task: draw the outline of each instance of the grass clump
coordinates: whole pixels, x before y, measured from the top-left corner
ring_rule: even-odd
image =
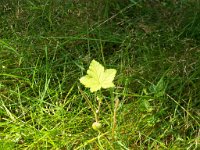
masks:
[[[200,3],[196,1],[157,1],[153,2],[143,1],[111,1],[105,0],[97,1],[93,0],[89,2],[83,1],[50,1],[46,0],[12,1],[2,0],[0,4],[0,123],[0,149],[114,149],[199,149],[200,135],[199,125],[200,121],[199,100],[200,74],[199,25],[199,17]],[[101,90],[102,97],[101,108],[99,119],[102,126],[99,131],[92,130],[92,124],[96,121],[92,108],[98,108],[98,103],[96,95],[80,84],[79,80],[86,72],[89,65],[94,58],[106,68],[112,68],[118,70],[114,82],[116,88],[109,90],[105,89]]]

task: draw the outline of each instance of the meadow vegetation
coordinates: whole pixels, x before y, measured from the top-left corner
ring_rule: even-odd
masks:
[[[167,0],[163,1],[115,0],[54,0],[0,0],[0,149],[5,150],[34,149],[88,150],[92,149],[111,150],[158,149],[175,150],[184,149],[191,150],[200,149],[200,28],[200,2],[196,0]],[[92,124],[95,120],[92,108],[98,105],[96,95],[82,85],[79,79],[86,74],[89,65],[94,58],[106,68],[112,68],[117,70],[114,82],[115,88],[101,90],[103,96],[99,118],[103,127],[98,131],[92,130]],[[114,103],[115,99],[119,100],[118,107]]]

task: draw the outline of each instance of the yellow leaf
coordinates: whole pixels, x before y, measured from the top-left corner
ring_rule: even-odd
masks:
[[[113,87],[115,86],[113,82],[114,78],[116,74],[116,70],[114,69],[104,69],[104,68],[101,64],[94,60],[93,59],[90,65],[88,70],[87,71],[87,75],[84,76],[80,78],[80,81],[85,87],[90,88],[90,91],[93,92],[100,90],[102,88],[106,89],[107,88]]]

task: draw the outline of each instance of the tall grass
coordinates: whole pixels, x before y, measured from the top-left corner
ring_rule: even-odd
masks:
[[[200,29],[199,17],[200,3],[196,1],[167,1],[163,2],[157,1],[153,2],[141,1],[110,1],[106,0],[96,1],[54,1],[46,0],[10,1],[2,0],[0,4],[0,123],[0,149],[103,149],[124,150],[133,149],[199,149],[200,119],[199,103],[200,71],[199,29]],[[94,107],[96,103],[95,97],[79,83],[79,78],[84,75],[92,59],[96,59],[108,68],[117,68],[117,75],[115,81],[116,88],[112,91],[102,91],[105,96],[101,108],[101,122],[103,127],[99,133],[92,129],[92,124],[95,120],[91,109],[87,102],[89,99]],[[119,99],[119,104],[114,113],[112,101],[113,97]],[[112,137],[113,129],[113,116],[116,116],[116,126],[114,131],[115,137]]]

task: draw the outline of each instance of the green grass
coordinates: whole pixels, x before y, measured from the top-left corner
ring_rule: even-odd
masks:
[[[129,150],[136,149],[168,149],[172,150],[183,149],[192,150],[200,148],[200,91],[200,41],[200,3],[196,1],[171,1],[157,2],[108,0],[74,1],[65,1],[35,0],[21,1],[1,0],[0,5],[0,149],[6,150],[17,149],[87,149]],[[117,68],[117,75],[114,82],[116,86],[113,90],[103,90],[104,97],[99,118],[103,126],[100,133],[92,130],[92,124],[95,120],[94,115],[88,102],[89,99],[93,107],[97,107],[96,97],[80,84],[79,78],[86,74],[87,68],[93,58],[108,68]],[[115,134],[113,139],[114,99],[119,98],[119,104],[117,108]]]

